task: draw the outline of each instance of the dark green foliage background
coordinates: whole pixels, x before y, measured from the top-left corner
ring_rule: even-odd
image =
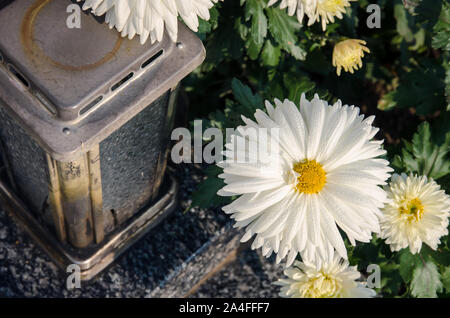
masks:
[[[375,125],[381,129],[376,138],[384,139],[389,159],[396,172],[415,173],[432,177],[450,194],[450,161],[449,157],[450,139],[450,40],[450,4],[448,0],[386,0],[353,2],[344,18],[329,25],[324,33],[319,22],[310,27],[300,25],[295,16],[291,17],[277,6],[267,7],[267,0],[226,0],[212,8],[210,21],[201,21],[199,33],[207,48],[207,60],[184,83],[190,102],[190,120],[203,119],[203,127],[234,128],[241,124],[240,114],[252,118],[256,108],[263,108],[263,101],[288,98],[298,104],[303,92],[311,99],[315,93],[332,103],[339,98],[346,104],[359,106],[365,115],[376,115]],[[370,244],[359,243],[355,248],[348,245],[350,261],[363,273],[369,264],[378,264],[381,268],[382,286],[378,291],[384,297],[450,297],[450,240],[445,236],[436,252],[424,245],[419,255],[411,255],[407,249],[394,254],[381,239],[374,237]],[[363,68],[354,74],[343,73],[339,78],[331,62],[334,44],[344,38],[364,39],[372,52],[363,59]],[[208,166],[204,182],[193,196],[193,204],[205,208],[226,203],[215,193],[224,185],[217,177],[221,170],[215,166]],[[366,22],[370,14],[365,11],[370,2],[381,7],[381,28],[368,29]]]

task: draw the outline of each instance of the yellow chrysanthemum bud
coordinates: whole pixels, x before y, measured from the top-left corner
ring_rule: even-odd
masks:
[[[365,46],[366,42],[362,40],[356,39],[347,39],[336,44],[333,51],[333,64],[337,69],[337,75],[340,76],[342,68],[347,72],[354,73],[354,71],[363,66],[362,65],[362,57],[364,57],[364,52],[370,53],[370,50]]]

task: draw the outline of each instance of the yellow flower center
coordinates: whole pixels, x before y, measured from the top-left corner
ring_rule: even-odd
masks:
[[[338,12],[341,9],[345,7],[344,0],[324,0],[326,1],[319,2],[319,4],[322,10],[333,14]]]
[[[424,211],[424,207],[421,202],[418,198],[414,198],[399,208],[400,215],[405,216],[407,221],[410,223],[414,221],[414,222],[418,222],[423,216]]]
[[[336,280],[336,279],[322,272],[314,278],[309,279],[305,286],[304,295],[308,298],[328,298],[336,296],[341,288],[340,284]]]
[[[313,160],[304,160],[294,164],[293,170],[299,174],[295,188],[298,191],[302,193],[313,194],[320,192],[324,186],[326,182],[326,174],[321,164]]]

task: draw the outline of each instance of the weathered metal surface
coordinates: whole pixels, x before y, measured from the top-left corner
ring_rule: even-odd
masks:
[[[119,33],[115,35],[115,42],[111,32],[98,32],[94,35],[90,32],[92,29],[93,19],[83,19],[82,24],[91,24],[75,32],[67,32],[68,27],[63,27],[67,17],[62,14],[66,9],[68,4],[63,1],[45,0],[36,0],[27,6],[21,25],[21,43],[25,54],[37,70],[45,71],[47,68],[54,73],[54,68],[74,73],[99,69],[99,71],[92,73],[103,86],[100,67],[116,58],[123,43],[123,40]],[[61,105],[74,107],[69,101],[76,101],[80,98],[67,93],[58,97],[63,98],[55,105],[60,105],[63,100],[67,103]],[[52,83],[48,91],[52,95],[59,89],[63,88],[61,84]],[[86,85],[81,86],[85,91],[80,91],[80,96],[86,96],[87,91],[92,89]],[[90,48],[88,54],[75,54],[79,49]],[[61,26],[61,28],[52,28],[51,23],[55,26]],[[117,66],[125,62],[122,57],[121,61]],[[73,63],[67,62],[74,59]],[[82,33],[83,29],[87,31]]]
[[[78,230],[70,230],[77,224],[82,228],[88,226],[94,229],[95,241],[100,243],[105,232],[109,233],[150,202],[156,197],[165,171],[170,134],[175,110],[177,90],[166,93],[106,139],[85,155],[93,158],[86,158],[90,165],[88,177],[86,168],[79,169],[84,176],[82,184],[75,184],[76,191],[71,192],[70,187],[63,191],[62,185],[72,181],[62,182],[60,169],[64,169],[64,164],[55,160],[41,150],[27,134],[4,110],[0,104],[0,139],[5,142],[5,155],[8,154],[13,179],[18,183],[18,190],[23,200],[37,213],[39,218],[45,219],[50,227],[54,224],[56,235],[64,242],[70,232],[72,236],[69,241],[79,247],[87,245],[91,238],[85,239],[83,245],[74,237]],[[76,214],[71,217],[67,211],[72,210],[71,206],[77,207],[84,216]],[[67,219],[80,218],[80,222],[71,221],[66,225]],[[80,188],[84,190],[83,195],[79,195]],[[73,165],[68,164],[68,169],[74,169]],[[45,155],[45,161],[39,158]]]
[[[63,211],[61,192],[57,165],[55,160],[54,160],[47,154],[48,169],[49,173],[49,183],[48,187],[49,191],[49,197],[48,201],[50,210],[53,218],[53,223],[58,237],[61,242],[65,243],[67,239],[67,236],[65,223],[65,219]]]
[[[26,131],[26,127],[21,127],[17,121],[6,112],[6,106],[0,97],[0,137],[4,147],[6,160],[9,165],[21,198],[29,205],[31,209],[37,213],[36,217],[40,217],[48,196],[48,170],[46,154]]]
[[[165,173],[167,165],[169,150],[169,146],[171,142],[170,136],[174,126],[176,111],[177,113],[177,101],[179,89],[179,86],[178,86],[171,89],[168,101],[168,106],[163,128],[161,132],[162,139],[161,140],[161,145],[167,145],[162,147],[162,151],[160,151],[157,165],[153,182],[153,191],[151,197],[153,201],[159,194],[159,189]]]
[[[57,161],[68,161],[83,154],[102,141],[179,82],[202,62],[205,56],[204,48],[200,40],[180,22],[179,29],[179,41],[184,44],[177,46],[166,36],[163,42],[154,45],[148,44],[141,46],[137,38],[132,40],[122,39],[119,49],[114,49],[118,40],[116,31],[109,29],[107,25],[98,24],[91,15],[82,15],[82,29],[69,29],[66,25],[67,14],[65,10],[70,0],[51,0],[17,0],[0,10],[0,54],[4,57],[0,69],[0,97],[5,103],[13,115],[35,138],[42,148]],[[132,77],[118,88],[112,89],[131,73]],[[114,57],[99,64],[97,62],[111,53]],[[53,63],[49,59],[71,67],[66,67]],[[23,29],[31,23],[30,32]],[[32,41],[31,50],[26,41]],[[86,69],[85,65],[96,65]],[[20,81],[22,76],[26,84]],[[42,54],[48,57],[42,59]]]
[[[101,164],[100,149],[101,148],[97,147],[88,152],[89,174],[90,188],[91,210],[93,220],[94,224],[95,242],[99,243],[103,241],[105,233],[105,227],[103,207],[103,198],[101,170]]]
[[[103,188],[103,204],[105,215],[108,218],[106,232],[110,231],[114,223],[121,224],[136,211],[152,201],[152,194],[155,188],[155,184],[161,180],[157,179],[161,177],[157,169],[158,162],[161,152],[165,152],[169,145],[165,140],[166,136],[165,126],[168,109],[169,93],[166,93],[139,114],[116,131],[100,144],[101,165]]]
[[[83,156],[70,162],[56,162],[61,190],[61,202],[66,223],[67,235],[70,243],[77,248],[84,248],[93,242],[94,235],[93,228],[92,213],[90,195],[90,186],[89,169],[87,156]]]
[[[70,243],[74,246],[80,248],[84,248],[93,242],[100,243],[104,237],[104,226],[102,189],[100,163],[100,151],[98,146],[89,152],[84,156],[70,162],[57,162],[48,155],[49,176],[49,207],[52,212],[55,228],[60,239],[63,243],[68,238]]]
[[[156,213],[160,219],[168,210],[167,206],[158,201],[161,195],[173,204],[174,189],[161,189],[165,173],[179,82],[204,60],[205,52],[201,41],[183,25],[179,25],[179,41],[184,45],[176,45],[166,36],[164,42],[141,46],[138,39],[133,40],[123,39],[105,24],[100,24],[90,15],[82,15],[81,29],[69,29],[66,25],[68,0],[16,0],[0,9],[0,141],[3,149],[2,156],[8,168],[2,168],[2,177],[6,173],[14,190],[14,195],[4,180],[0,185],[8,204],[18,210],[19,218],[40,242],[49,253],[58,254],[54,257],[61,265],[64,259],[81,265],[89,278],[113,260],[121,250],[154,224]]]

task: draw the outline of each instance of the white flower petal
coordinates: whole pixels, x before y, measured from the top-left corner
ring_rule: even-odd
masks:
[[[357,107],[344,105],[339,101],[331,106],[317,96],[310,102],[302,93],[299,109],[290,100],[275,100],[275,106],[266,101],[267,114],[259,109],[255,114],[256,122],[243,117],[245,125],[238,127],[237,134],[226,145],[225,155],[227,159],[217,165],[225,170],[220,176],[226,184],[219,194],[237,194],[242,196],[224,208],[225,212],[232,215],[237,227],[246,227],[243,242],[256,235],[252,248],[262,248],[263,255],[277,254],[276,261],[286,260],[289,266],[300,253],[303,260],[320,263],[333,256],[335,249],[343,259],[347,257],[345,246],[338,227],[346,234],[353,245],[358,241],[369,242],[373,234],[380,231],[379,220],[380,208],[388,200],[384,191],[378,185],[384,185],[392,170],[386,160],[375,158],[383,152],[380,142],[371,141],[376,131],[371,125],[373,118],[364,119]],[[271,136],[270,142],[279,144],[275,151],[268,155],[269,161],[264,163],[254,147],[242,146],[244,132],[248,129],[275,128],[280,130],[279,138]],[[248,139],[251,146],[261,146],[259,139],[253,136]],[[244,163],[235,161],[238,156],[252,160]],[[436,222],[432,218],[426,222]]]
[[[397,251],[408,246],[412,254],[420,252],[423,243],[429,245],[432,249],[436,249],[440,242],[440,238],[448,234],[448,228],[450,212],[450,196],[440,189],[439,185],[432,180],[428,180],[425,176],[417,176],[402,174],[394,174],[389,185],[385,187],[389,201],[385,206],[380,217],[381,233],[381,237],[386,239],[386,243],[390,245],[392,251]]]
[[[355,267],[349,265],[348,261],[342,260],[337,256],[326,258],[319,264],[306,261],[302,263],[298,261],[294,261],[294,266],[286,269],[284,273],[287,277],[278,280],[275,285],[281,286],[280,297],[303,298],[370,298],[376,295],[375,291],[366,287],[365,284],[355,280],[361,276]]]
[[[207,20],[210,18],[209,11],[218,0],[87,0],[83,5],[83,10],[91,9],[93,13],[100,16],[106,14],[106,21],[111,28],[116,27],[119,32],[132,39],[136,33],[141,36],[140,43],[144,44],[150,36],[151,42],[160,41],[163,39],[165,28],[172,41],[176,42],[178,33],[178,15],[182,18],[188,27],[197,32],[199,26],[198,17]]]

